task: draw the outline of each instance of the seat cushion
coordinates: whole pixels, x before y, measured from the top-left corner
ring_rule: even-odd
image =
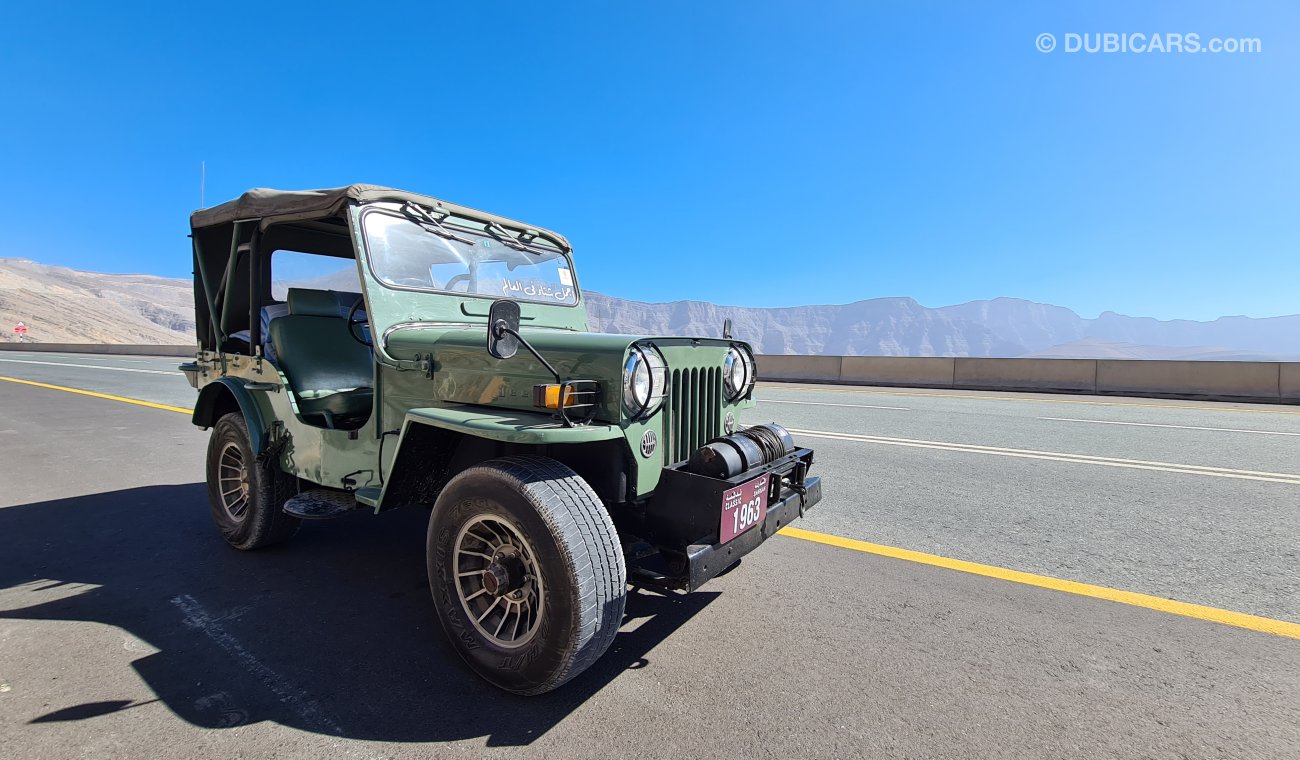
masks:
[[[299,412],[304,416],[328,415],[333,418],[342,419],[363,419],[369,415],[373,405],[373,390],[367,387],[323,394],[313,397],[298,395]]]

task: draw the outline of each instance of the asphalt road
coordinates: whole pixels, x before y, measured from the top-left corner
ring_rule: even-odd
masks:
[[[591,670],[554,694],[526,700],[500,694],[468,674],[442,642],[423,578],[423,511],[365,514],[310,525],[288,546],[245,555],[226,548],[210,524],[202,481],[205,436],[181,413],[0,380],[0,452],[7,472],[0,495],[0,746],[12,757],[514,756],[597,757],[1300,757],[1300,639],[945,568],[780,535],[699,593],[673,600],[637,593],[613,649]],[[1300,623],[1300,408],[1136,399],[764,385],[750,422],[777,420],[816,450],[826,498],[798,528],[1047,577]],[[171,359],[0,354],[0,375],[188,408],[195,397]]]

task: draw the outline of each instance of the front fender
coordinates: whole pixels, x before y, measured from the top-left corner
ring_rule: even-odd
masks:
[[[496,409],[467,405],[410,409],[406,416],[406,425],[425,424],[461,433],[468,436],[512,443],[535,445],[589,443],[623,438],[624,431],[616,425],[595,424],[567,427],[551,415],[510,409]]]
[[[409,504],[432,505],[441,489],[459,469],[499,454],[504,449],[514,449],[517,445],[536,446],[551,444],[589,444],[622,439],[624,433],[617,426],[593,425],[566,427],[549,415],[464,405],[411,409],[407,413],[376,509],[381,511]]]
[[[192,421],[195,425],[205,428],[210,428],[225,414],[237,409],[244,415],[250,437],[250,442],[255,453],[260,454],[265,451],[268,427],[261,409],[253,393],[246,388],[243,380],[231,377],[223,377],[206,384],[201,390],[193,412]]]

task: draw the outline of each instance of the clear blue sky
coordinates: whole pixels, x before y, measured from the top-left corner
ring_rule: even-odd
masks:
[[[92,270],[189,276],[188,212],[199,205],[199,161],[206,160],[209,205],[256,186],[303,188],[370,182],[417,190],[559,230],[573,239],[585,288],[643,300],[705,299],[739,306],[836,303],[883,296],[912,296],[930,307],[1004,295],[1060,304],[1091,317],[1104,310],[1163,318],[1300,313],[1300,5],[1233,3],[773,3],[304,3],[296,14],[276,4],[11,3],[0,14],[0,211],[6,221],[0,253]],[[1067,32],[1195,33],[1209,37],[1259,37],[1262,54],[1070,54],[1062,51]],[[1034,42],[1043,31],[1056,35],[1058,49],[1041,54]]]

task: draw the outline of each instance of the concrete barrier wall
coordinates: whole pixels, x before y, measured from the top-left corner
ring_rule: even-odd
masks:
[[[760,380],[962,389],[1019,390],[1279,402],[1300,404],[1300,363],[1258,362],[1053,359],[1002,359],[934,357],[894,357],[765,355],[757,357]],[[195,346],[100,344],[0,343],[0,351],[192,357],[198,352]]]
[[[755,357],[762,378],[776,380],[840,382],[842,357],[836,356],[768,355]]]
[[[1300,363],[1059,359],[990,359],[986,358],[781,356],[767,355],[758,357],[760,379],[779,381],[810,381],[847,384],[993,390],[1010,390],[1234,400],[1264,402],[1300,403]]]
[[[1097,391],[1101,393],[1172,393],[1209,396],[1234,396],[1279,399],[1280,364],[1260,362],[1130,361],[1098,361],[1097,376]]]
[[[871,383],[883,385],[914,386],[945,386],[953,383],[955,359],[948,357],[877,357],[853,356],[842,358],[840,381],[848,383]]]
[[[963,358],[955,360],[954,387],[1039,390],[1043,389],[1088,392],[1095,392],[1098,361],[1079,359],[1007,359]]]
[[[169,345],[109,344],[71,344],[49,343],[7,343],[0,343],[0,351],[29,352],[58,352],[92,354],[149,356],[194,357],[198,351],[197,345],[176,346]]]
[[[1279,394],[1282,400],[1295,403],[1300,403],[1300,363],[1281,363],[1279,375]]]

